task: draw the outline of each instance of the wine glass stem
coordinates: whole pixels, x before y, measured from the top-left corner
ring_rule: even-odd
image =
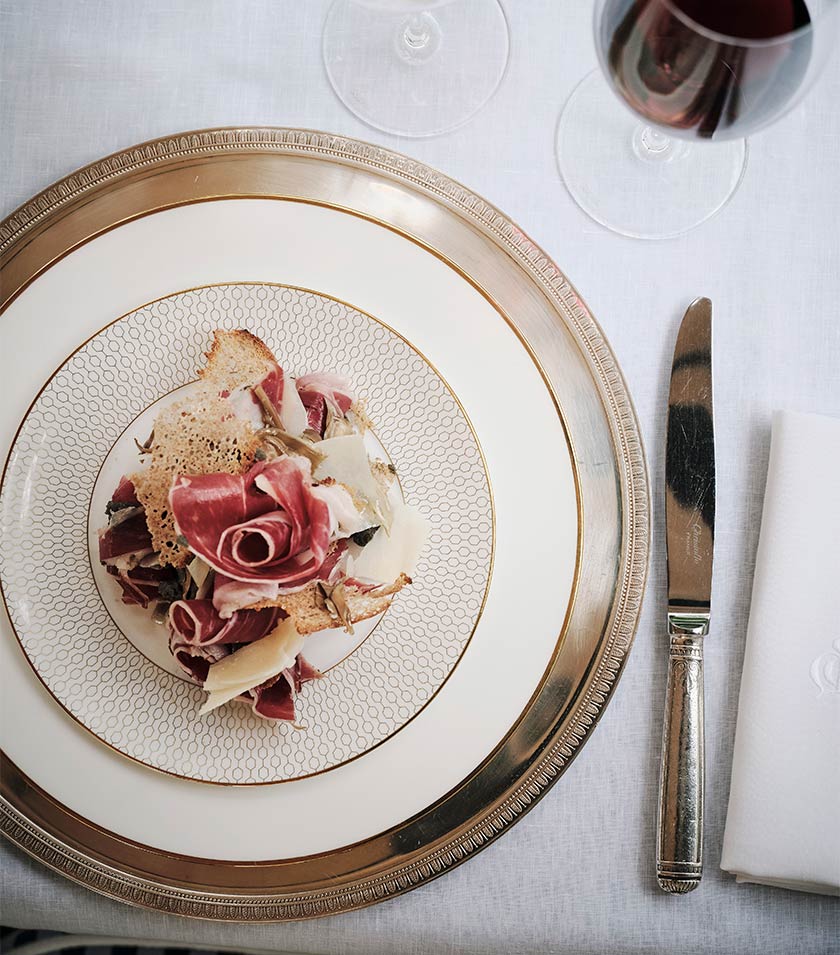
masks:
[[[412,15],[405,23],[403,31],[403,41],[410,47],[415,50],[423,47],[430,41],[430,33],[424,21],[422,15]]]
[[[402,22],[397,39],[397,49],[401,58],[407,62],[417,64],[428,61],[438,50],[441,40],[441,32],[437,20],[426,11],[409,16]]]
[[[653,163],[671,162],[686,155],[689,150],[688,144],[683,141],[668,136],[655,127],[648,125],[638,125],[633,129],[631,144],[633,151],[638,158],[646,162]]]

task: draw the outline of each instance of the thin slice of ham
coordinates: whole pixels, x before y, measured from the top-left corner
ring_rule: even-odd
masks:
[[[147,568],[138,566],[125,571],[121,571],[113,565],[106,565],[107,572],[113,576],[123,591],[122,602],[128,605],[138,605],[146,609],[150,602],[159,598],[159,585],[174,578],[170,568],[158,567],[151,567]]]
[[[144,511],[112,527],[108,526],[99,533],[99,558],[102,563],[114,563],[117,558],[130,558],[134,556],[152,553],[152,539],[148,529]]]
[[[244,475],[217,474],[177,477],[170,492],[170,503],[179,531],[186,538],[189,548],[220,574],[242,582],[273,581],[284,587],[299,587],[318,578],[329,547],[331,519],[328,506],[313,495],[310,468],[306,459],[289,455],[267,463],[259,462]]]
[[[294,666],[282,671],[279,675],[249,691],[253,701],[254,712],[266,719],[281,721],[293,721],[295,717],[295,698],[304,683],[320,678],[324,675],[305,660],[301,653],[296,658]]]
[[[217,573],[212,597],[213,605],[222,619],[228,619],[234,612],[261,602],[275,600],[282,594],[301,589],[313,582],[291,587],[284,587],[273,581],[260,582],[256,581],[241,582]],[[341,572],[343,559],[347,551],[347,539],[341,539],[332,545],[318,572],[316,579],[325,582],[333,582]]]
[[[313,494],[310,467],[305,459],[294,457],[277,459],[266,466],[254,479],[257,487],[272,498],[287,520],[290,530],[287,538],[289,555],[293,556],[307,550],[311,551],[314,562],[318,568],[326,556],[329,545],[331,517],[328,506]]]
[[[112,501],[117,503],[138,505],[139,501],[137,498],[135,488],[131,480],[127,477],[123,476],[111,497]]]
[[[228,551],[235,562],[243,568],[257,571],[261,568],[273,564],[280,558],[291,553],[300,552],[300,532],[284,510],[276,510],[264,515],[226,529],[220,538],[219,547],[222,551]]]
[[[221,618],[210,599],[176,601],[171,605],[169,613],[169,625],[173,638],[179,645],[196,646],[205,646],[217,644],[241,644],[254,642],[273,630],[281,614],[279,608],[269,608],[253,611],[244,610],[235,612],[227,619]]]
[[[217,573],[215,579],[212,600],[214,607],[222,619],[228,619],[236,611],[262,601],[275,599],[279,594],[279,585],[274,581],[262,582],[253,581],[245,582],[238,581]]]
[[[307,415],[308,426],[322,437],[323,437],[326,427],[327,407],[326,401],[323,395],[312,392],[299,392],[304,407]]]
[[[179,665],[196,683],[203,684],[207,678],[210,666],[229,655],[232,649],[228,644],[213,644],[202,646],[182,644],[174,634],[170,640],[170,650],[174,658]]]
[[[344,416],[350,408],[355,397],[347,379],[330,373],[318,372],[299,377],[295,383],[302,402],[306,410],[310,427],[323,437],[326,425],[328,407],[338,416]]]
[[[347,413],[356,397],[348,380],[342,376],[325,372],[316,372],[299,377],[296,381],[296,387],[302,398],[304,394],[319,394],[342,415]]]
[[[285,374],[279,366],[274,366],[258,384],[279,419],[283,430],[294,437],[300,437],[309,425],[307,413],[296,388],[294,380]],[[254,396],[256,401],[262,413],[262,403]]]
[[[276,364],[259,383],[259,384],[269,401],[279,413],[281,407],[285,381],[285,377],[283,369]]]

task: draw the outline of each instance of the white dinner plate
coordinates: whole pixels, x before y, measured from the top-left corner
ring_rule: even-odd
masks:
[[[8,613],[1,638],[4,829],[18,844],[69,876],[116,897],[166,910],[219,918],[295,918],[352,908],[404,890],[462,860],[512,823],[557,776],[584,741],[613,688],[636,626],[647,559],[647,490],[636,421],[613,357],[586,309],[553,264],[503,216],[458,185],[408,159],[365,144],[294,130],[224,130],[193,134],[132,149],[70,177],[5,221],[0,229],[4,307],[0,328],[4,383],[0,439],[8,453],[0,503],[0,580]],[[198,691],[169,671],[141,624],[115,602],[88,551],[98,514],[135,438],[166,394],[188,385],[215,327],[246,327],[263,337],[293,373],[315,369],[323,352],[366,394],[381,447],[396,465],[403,495],[430,516],[433,534],[413,585],[351,645],[328,633],[318,653],[328,676],[301,693],[303,730],[259,721],[239,705],[197,720]]]
[[[13,446],[0,497],[0,577],[13,628],[36,674],[65,710],[102,742],[146,766],[196,781],[238,784],[283,782],[335,768],[389,739],[428,704],[452,672],[478,625],[491,577],[494,525],[490,485],[478,440],[457,398],[428,361],[393,329],[338,300],[297,288],[263,284],[231,284],[198,288],[161,298],[110,323],[78,348],[48,381],[28,411]],[[140,467],[136,445],[147,439],[163,406],[183,398],[217,329],[246,328],[268,344],[291,375],[329,368],[347,376],[365,400],[376,427],[370,449],[396,466],[402,496],[421,507],[431,523],[430,539],[412,583],[385,614],[359,625],[351,638],[338,629],[315,634],[306,640],[305,659],[330,677],[310,683],[298,698],[294,724],[264,721],[239,700],[199,718],[203,691],[188,681],[169,653],[167,628],[154,624],[150,611],[121,602],[119,587],[98,560],[98,532],[105,522],[105,507],[121,478]],[[525,538],[515,546],[529,554],[521,572],[548,575]],[[501,406],[506,399],[490,378],[483,381],[483,403]]]

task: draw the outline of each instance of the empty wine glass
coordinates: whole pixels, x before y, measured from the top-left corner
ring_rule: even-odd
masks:
[[[839,0],[679,0],[596,0],[594,18],[595,41],[602,69],[589,75],[574,89],[561,115],[557,132],[557,155],[561,174],[573,198],[592,218],[616,232],[640,238],[666,238],[684,233],[714,215],[734,193],[745,170],[747,149],[744,137],[776,120],[798,102],[819,73],[837,36]]]
[[[328,77],[337,95],[351,111],[371,126],[398,135],[416,137],[435,135],[456,128],[472,117],[491,97],[503,77],[509,56],[509,35],[505,16],[498,0],[335,0],[327,15],[323,37],[323,56]]]

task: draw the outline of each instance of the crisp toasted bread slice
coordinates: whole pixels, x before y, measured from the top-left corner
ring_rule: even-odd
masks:
[[[245,329],[231,331],[215,330],[213,345],[206,354],[207,365],[197,373],[206,382],[220,391],[255,385],[264,377],[276,362],[275,356],[264,342]]]
[[[342,623],[326,608],[323,600],[319,596],[318,584],[311,584],[302,590],[253,604],[247,609],[260,609],[274,606],[279,607],[292,618],[299,633],[304,634],[311,634],[322,630],[341,627]],[[345,588],[344,594],[350,618],[354,624],[370,618],[387,610],[394,595],[412,581],[409,577],[403,574],[392,584],[367,593],[362,593],[349,586]]]
[[[243,386],[257,384],[276,360],[264,343],[247,331],[241,330],[231,332],[216,330],[206,367],[199,371],[201,386],[186,399],[168,407],[156,419],[147,468],[131,475],[139,500],[144,506],[154,548],[160,553],[162,562],[178,566],[186,564],[192,555],[179,541],[169,506],[169,494],[174,478],[179,474],[242,473],[252,465],[259,441],[253,428],[245,421],[231,415],[230,405],[219,395]]]

